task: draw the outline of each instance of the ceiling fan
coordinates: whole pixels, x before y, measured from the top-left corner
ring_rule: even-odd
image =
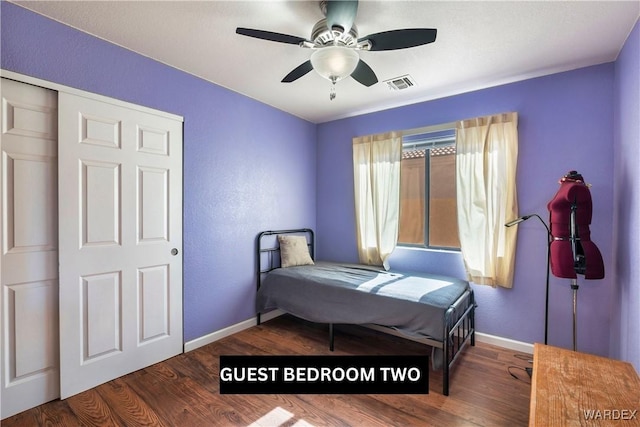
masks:
[[[372,34],[359,38],[357,29],[354,23],[358,6],[358,0],[324,0],[319,3],[325,18],[316,23],[312,30],[310,39],[268,31],[238,27],[236,33],[242,35],[271,41],[296,45],[313,50],[311,57],[293,70],[282,79],[282,83],[290,83],[305,75],[313,69],[334,84],[341,79],[350,76],[363,85],[369,87],[378,82],[375,72],[359,57],[358,50],[381,51],[409,48],[435,42],[437,30],[425,28],[398,29]],[[330,100],[335,97],[335,92],[331,92]]]

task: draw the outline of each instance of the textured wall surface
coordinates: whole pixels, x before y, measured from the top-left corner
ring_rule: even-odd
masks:
[[[614,125],[615,133],[614,144],[615,150],[614,175],[614,255],[616,276],[613,285],[615,293],[611,307],[613,320],[612,324],[611,345],[612,356],[629,361],[640,371],[640,268],[640,176],[638,172],[640,168],[640,22],[638,22],[628,39],[616,62],[615,113]]]
[[[558,179],[571,170],[579,170],[590,184],[594,208],[591,237],[603,253],[607,272],[605,279],[580,283],[578,308],[579,314],[578,345],[581,350],[599,354],[609,354],[612,253],[613,93],[614,65],[610,63],[534,79],[319,125],[318,136],[318,192],[317,203],[318,253],[321,258],[356,261],[351,153],[351,137],[393,130],[409,129],[509,111],[519,112],[519,151],[517,181],[520,214],[537,213],[543,218],[548,218],[547,203],[558,189]],[[481,332],[526,342],[544,341],[544,333],[546,232],[542,224],[533,219],[519,225],[514,289],[508,290],[475,285],[478,300],[477,327]],[[461,277],[465,275],[460,253],[438,252],[399,248],[391,257],[391,268],[429,271]],[[550,291],[549,344],[572,347],[572,296],[568,280],[552,278]]]
[[[259,230],[315,226],[315,125],[195,77],[78,31],[6,2],[2,2],[1,65],[5,69],[76,88],[184,116],[184,202],[183,212],[184,232],[184,335],[187,342],[254,316],[255,273],[254,242]]]

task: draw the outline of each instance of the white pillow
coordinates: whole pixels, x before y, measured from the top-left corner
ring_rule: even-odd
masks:
[[[303,265],[313,265],[314,263],[310,256],[306,236],[282,235],[277,235],[280,248],[281,266],[282,268]]]

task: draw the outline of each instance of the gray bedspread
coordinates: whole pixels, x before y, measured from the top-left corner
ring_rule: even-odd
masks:
[[[467,281],[454,278],[423,273],[402,273],[361,265],[317,262],[316,265],[279,268],[267,273],[256,296],[256,309],[260,314],[277,308],[301,318],[314,322],[325,323],[363,324],[370,323],[391,327],[412,336],[427,337],[442,341],[444,328],[444,313],[464,292],[469,286]]]

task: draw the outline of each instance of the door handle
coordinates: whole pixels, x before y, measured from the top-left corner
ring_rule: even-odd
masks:
[[[171,255],[176,256],[179,252],[180,251],[176,248],[172,248],[171,251]]]

